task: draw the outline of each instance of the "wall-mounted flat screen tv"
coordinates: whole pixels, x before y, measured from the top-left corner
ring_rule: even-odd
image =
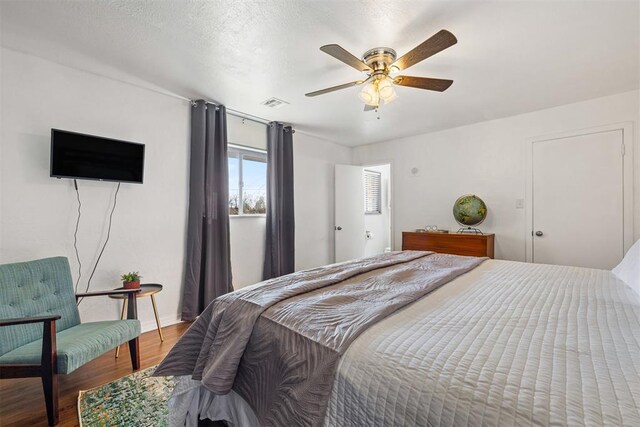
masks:
[[[143,183],[144,160],[145,148],[144,144],[123,141],[78,133],[55,129],[51,129],[51,162],[50,177],[67,178],[137,183]]]

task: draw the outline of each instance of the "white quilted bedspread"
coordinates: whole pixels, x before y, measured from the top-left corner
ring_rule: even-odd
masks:
[[[341,360],[325,421],[326,426],[370,426],[501,425],[615,425],[640,426],[640,302],[631,289],[615,278],[609,271],[500,261],[488,261],[479,267],[370,328],[352,344]]]

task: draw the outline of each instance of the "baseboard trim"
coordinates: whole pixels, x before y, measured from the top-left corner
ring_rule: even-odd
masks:
[[[160,318],[160,323],[162,327],[164,327],[179,323],[181,322],[181,318],[180,313],[176,315],[170,315],[164,316]],[[145,332],[152,331],[158,329],[154,319],[149,321],[141,322],[141,328],[143,333]]]

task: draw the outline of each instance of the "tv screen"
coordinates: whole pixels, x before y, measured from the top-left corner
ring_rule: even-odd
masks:
[[[50,173],[51,177],[64,178],[74,178],[96,180],[124,182],[143,183],[144,155],[144,144],[122,141],[55,129],[51,129],[51,168]]]

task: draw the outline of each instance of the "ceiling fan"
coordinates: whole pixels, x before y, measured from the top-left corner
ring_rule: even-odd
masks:
[[[444,29],[440,31],[401,57],[396,60],[396,53],[392,48],[380,47],[368,50],[360,60],[355,56],[337,44],[323,45],[320,50],[356,69],[367,74],[366,78],[312,92],[306,94],[307,97],[313,97],[354,86],[365,85],[360,93],[360,97],[365,104],[365,111],[377,109],[381,100],[386,104],[397,98],[393,84],[403,86],[442,92],[451,86],[453,80],[397,75],[393,74],[406,69],[427,58],[457,43],[456,37],[450,32]]]

